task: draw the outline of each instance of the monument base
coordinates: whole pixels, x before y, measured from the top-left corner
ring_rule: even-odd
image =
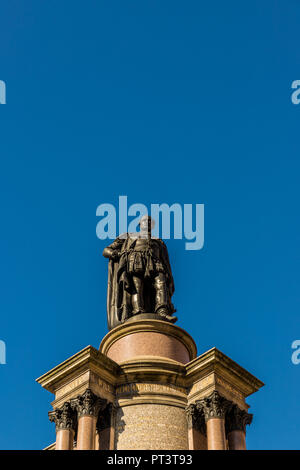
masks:
[[[57,442],[50,448],[86,448],[102,450],[172,450],[245,449],[245,430],[251,419],[245,399],[260,388],[263,383],[218,350],[214,348],[196,358],[196,346],[190,335],[183,329],[165,321],[149,318],[138,318],[126,322],[110,331],[102,340],[99,351],[89,346],[39,378],[37,382],[55,395],[51,420],[56,422]],[[66,435],[61,440],[62,429]],[[67,411],[69,419],[64,421]]]

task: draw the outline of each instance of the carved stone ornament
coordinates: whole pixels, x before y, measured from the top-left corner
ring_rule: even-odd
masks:
[[[76,398],[72,399],[70,403],[72,408],[77,411],[78,417],[84,416],[88,415],[97,417],[100,410],[104,409],[107,403],[107,400],[101,398],[94,394],[90,389],[86,389],[84,393]]]
[[[48,414],[50,421],[55,423],[56,427],[56,431],[64,429],[66,429],[71,430],[69,429],[75,430],[76,428],[76,424],[77,418],[76,414],[70,404],[70,402],[65,402],[61,408],[49,412]]]
[[[185,411],[189,429],[193,428],[199,431],[201,434],[206,435],[206,426],[204,414],[202,409],[197,408],[196,404],[191,404],[186,407]]]
[[[198,410],[203,412],[206,421],[212,418],[225,418],[225,415],[232,405],[232,402],[228,400],[221,395],[215,390],[211,395],[200,400],[196,400],[196,406]]]
[[[226,422],[225,424],[226,428],[226,432],[227,434],[233,431],[241,431],[245,432],[246,430],[246,425],[250,425],[252,421],[253,417],[253,415],[249,413],[248,413],[244,410],[239,409],[237,405],[233,405],[229,411],[226,416]]]

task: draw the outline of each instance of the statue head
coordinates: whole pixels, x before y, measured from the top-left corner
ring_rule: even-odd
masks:
[[[155,225],[155,221],[149,215],[145,215],[143,216],[142,216],[139,222],[140,230],[144,232],[147,231],[147,232],[151,232]]]

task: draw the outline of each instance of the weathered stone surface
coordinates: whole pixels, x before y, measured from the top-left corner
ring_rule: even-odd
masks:
[[[115,449],[122,450],[128,449],[133,450],[169,450],[183,450],[188,449],[188,442],[187,423],[184,409],[174,406],[163,405],[143,404],[123,407],[117,410],[116,420],[115,443]]]

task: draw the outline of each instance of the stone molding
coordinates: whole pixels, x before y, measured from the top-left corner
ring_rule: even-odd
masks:
[[[113,387],[120,372],[120,366],[116,363],[93,347],[92,346],[88,346],[83,349],[60,364],[44,374],[36,380],[41,386],[50,392],[55,394],[63,387],[70,382],[70,378],[81,376],[87,372],[92,372],[98,376],[102,380],[109,384]]]
[[[116,393],[123,385],[126,386],[131,383],[153,383],[155,388],[155,383],[159,383],[162,385],[174,387],[183,390],[186,395],[188,390],[185,386],[185,369],[184,365],[176,361],[156,356],[141,356],[138,358],[133,358],[121,364],[120,368],[121,372],[118,378],[118,382],[115,387]]]
[[[191,387],[196,383],[211,374],[212,374],[219,378],[218,380],[226,380],[226,384],[231,386],[235,393],[239,392],[243,397],[243,399],[259,390],[264,384],[263,382],[258,379],[223,353],[216,348],[212,348],[185,365],[186,369],[186,385]]]

